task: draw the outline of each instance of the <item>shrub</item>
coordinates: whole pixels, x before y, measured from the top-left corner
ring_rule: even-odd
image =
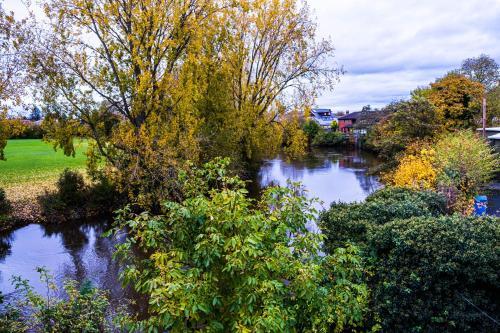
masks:
[[[335,131],[329,131],[321,130],[321,131],[317,133],[312,142],[313,145],[318,146],[334,146],[342,144],[346,142],[347,142],[347,138],[343,133]]]
[[[429,191],[417,191],[409,189],[388,187],[377,191],[368,197],[364,203],[333,203],[329,210],[320,213],[319,222],[319,226],[326,237],[325,246],[328,251],[351,242],[358,243],[365,243],[368,230],[380,225],[388,223],[396,219],[403,219],[418,216],[438,216],[442,214],[446,211],[446,200],[442,195]]]
[[[25,324],[32,330],[39,332],[115,332],[116,326],[109,319],[111,314],[118,318],[125,314],[121,308],[112,313],[106,292],[94,287],[88,280],[79,285],[76,281],[67,281],[64,285],[64,298],[59,298],[59,291],[54,282],[53,277],[44,268],[37,268],[42,283],[46,286],[47,294],[41,295],[35,292],[27,280],[23,280],[19,277],[14,277],[13,282],[17,291],[24,297],[17,308],[25,310],[20,312],[22,316],[13,318],[18,325]]]
[[[310,140],[315,139],[314,138],[322,129],[320,125],[316,122],[312,120],[308,119],[304,124],[303,126],[303,130],[306,135],[308,138]]]
[[[87,204],[89,208],[94,211],[105,212],[111,212],[120,207],[121,204],[123,204],[123,197],[117,189],[115,184],[108,178],[103,175],[99,175],[87,189]]]
[[[76,171],[65,169],[61,174],[57,182],[57,191],[59,199],[65,204],[69,206],[82,205],[84,200],[86,187],[84,179],[82,174]]]
[[[374,275],[370,282],[373,293],[372,307],[382,321],[382,325],[385,331],[396,332],[494,332],[499,328],[491,318],[500,318],[500,309],[498,301],[500,294],[500,252],[498,246],[500,242],[500,218],[479,218],[463,217],[457,216],[421,217],[404,220],[396,220],[372,230],[368,236],[370,245],[375,254]]]
[[[6,194],[4,189],[0,188],[0,215],[7,214],[10,210],[11,207],[9,202],[7,199]]]
[[[337,131],[339,128],[338,122],[336,121],[332,121],[330,127],[331,130],[333,131]]]
[[[484,186],[492,179],[499,166],[498,156],[493,151],[486,141],[470,131],[460,131],[445,135],[434,145],[435,155],[435,165],[438,172],[437,181],[439,189],[447,193],[456,193],[455,198],[451,197],[449,201],[451,206],[457,211],[463,212],[471,208],[469,202],[480,190]]]
[[[10,138],[13,139],[42,139],[44,134],[44,131],[41,125],[33,123],[29,123],[24,125],[21,131],[18,132],[13,134]]]
[[[437,172],[433,164],[434,158],[434,152],[423,149],[417,154],[408,154],[399,159],[398,166],[391,176],[391,183],[395,186],[411,188],[417,190],[431,190],[436,188],[436,182]]]
[[[39,198],[39,201],[45,216],[53,222],[79,219],[91,216],[102,215],[110,213],[117,209],[122,202],[122,195],[117,191],[116,187],[109,179],[102,175],[97,175],[92,183],[87,185],[82,174],[76,171],[66,169],[61,174],[57,182],[57,190],[53,193],[47,193]]]
[[[499,166],[498,156],[494,153],[492,148],[481,138],[469,130],[450,133],[442,136],[436,143],[426,143],[422,145],[415,144],[408,146],[404,155],[397,160],[399,164],[394,172],[383,177],[387,183],[397,186],[418,189],[431,189],[443,193],[447,198],[449,208],[466,215],[472,213],[472,199],[493,177]]]
[[[128,261],[123,275],[124,281],[149,298],[149,320],[134,325],[138,331],[169,330],[176,332],[195,331],[226,332],[230,331],[255,332],[327,331],[331,329],[338,331],[359,325],[366,309],[367,289],[361,282],[362,269],[357,249],[350,247],[337,249],[328,256],[321,256],[319,252],[322,235],[306,230],[306,222],[315,217],[310,200],[296,194],[301,192],[296,185],[289,188],[269,188],[258,203],[249,199],[242,180],[225,176],[226,161],[207,164],[208,172],[192,173],[199,176],[185,179],[191,195],[180,203],[165,202],[163,216],[151,216],[146,213],[132,217],[127,209],[122,211],[118,220],[117,232],[124,228],[130,231],[128,241],[118,247],[118,256],[130,260],[130,253],[137,247],[150,256],[140,261]]]

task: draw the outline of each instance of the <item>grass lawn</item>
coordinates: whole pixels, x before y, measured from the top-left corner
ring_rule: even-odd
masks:
[[[21,185],[34,185],[38,183],[54,182],[58,176],[65,168],[76,169],[84,169],[86,158],[85,153],[87,146],[87,142],[76,140],[76,157],[66,157],[60,149],[56,153],[51,145],[43,142],[41,140],[21,139],[19,140],[9,140],[5,150],[5,154],[7,161],[0,161],[0,186],[7,189],[11,187],[18,187]]]

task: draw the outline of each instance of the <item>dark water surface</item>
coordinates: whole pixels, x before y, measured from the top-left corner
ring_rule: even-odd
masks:
[[[36,267],[44,266],[55,276],[56,283],[60,286],[64,280],[73,279],[79,281],[90,280],[98,287],[108,290],[113,304],[123,304],[125,299],[137,299],[132,292],[123,288],[117,279],[120,269],[118,263],[112,259],[113,248],[119,240],[99,237],[110,226],[107,222],[95,221],[91,223],[69,223],[65,225],[49,228],[38,225],[30,225],[0,237],[0,290],[10,298],[16,295],[10,281],[13,274],[28,279],[38,292],[44,294],[45,288],[39,281]],[[322,207],[327,208],[332,201],[360,201],[381,186],[376,177],[367,174],[367,170],[380,164],[373,155],[358,151],[346,150],[340,151],[328,149],[329,150],[315,150],[305,159],[292,162],[279,158],[263,162],[250,191],[257,192],[260,188],[274,184],[286,185],[288,179],[302,182],[311,197],[316,197],[323,201]],[[495,211],[500,208],[498,192],[493,202]],[[141,312],[139,307],[135,306],[131,309]],[[309,229],[317,230],[314,224]]]
[[[341,201],[345,202],[362,201],[370,194],[381,186],[376,177],[367,172],[370,168],[377,167],[380,163],[375,156],[369,153],[357,150],[314,149],[306,158],[296,161],[289,161],[280,157],[263,163],[254,182],[259,185],[257,189],[252,189],[254,192],[265,186],[274,185],[286,186],[288,181],[301,182],[305,188],[307,197],[320,199],[322,203],[316,207],[320,210],[328,207],[332,202]],[[316,225],[312,223],[308,226],[310,230],[317,231]]]

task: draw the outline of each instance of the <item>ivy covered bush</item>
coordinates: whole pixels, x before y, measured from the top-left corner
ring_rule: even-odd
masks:
[[[495,332],[498,328],[494,321],[500,317],[499,299],[500,295],[500,219],[495,217],[481,218],[446,214],[446,198],[434,192],[395,188],[387,188],[376,192],[367,198],[366,202],[349,204],[341,203],[333,204],[329,210],[321,213],[319,225],[326,237],[324,247],[328,254],[337,247],[352,244],[361,249],[364,264],[368,273],[365,277],[370,290],[370,313],[364,320],[370,324],[379,323],[384,332]]]
[[[116,232],[126,228],[130,235],[127,242],[119,246],[117,254],[127,264],[122,276],[124,281],[149,298],[149,312],[151,316],[148,320],[132,324],[132,328],[139,331],[204,332],[318,332],[341,331],[360,326],[367,310],[368,290],[362,282],[363,270],[357,248],[351,246],[337,249],[327,256],[319,255],[323,236],[306,230],[306,222],[315,216],[310,200],[300,195],[301,190],[295,183],[288,188],[274,187],[264,192],[259,203],[249,199],[243,180],[226,176],[227,160],[216,160],[180,179],[184,184],[186,197],[181,203],[165,202],[163,214],[155,217],[145,213],[135,216],[127,209],[121,211]],[[146,257],[142,260],[131,260],[131,253],[138,248]]]
[[[319,225],[326,238],[325,246],[328,250],[332,250],[340,246],[344,246],[348,243],[366,243],[367,231],[375,227],[392,221],[396,219],[402,219],[419,216],[438,216],[446,212],[446,199],[441,195],[431,191],[419,191],[403,188],[396,188],[388,187],[375,192],[367,198],[365,202],[359,203],[333,203],[330,209],[320,213]]]
[[[373,276],[370,282],[373,295],[371,307],[381,320],[384,331],[397,332],[497,332],[500,326],[494,321],[500,319],[500,219],[495,217],[483,218],[455,216],[419,217],[403,220],[396,220],[371,231],[368,236],[370,247],[374,252]]]

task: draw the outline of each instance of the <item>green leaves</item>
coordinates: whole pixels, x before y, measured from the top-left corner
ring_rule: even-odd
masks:
[[[225,172],[211,164],[200,170],[194,169],[190,177],[183,176],[183,180],[194,194],[178,204],[168,202],[164,204],[163,215],[152,217],[147,214],[132,216],[120,215],[119,228],[131,229],[129,242],[137,244],[141,252],[149,254],[147,258],[139,261],[125,273],[126,280],[149,297],[149,310],[152,316],[147,322],[137,323],[136,327],[168,329],[173,332],[198,331],[220,332],[234,330],[245,332],[262,331],[280,332],[341,330],[346,327],[359,325],[366,307],[368,291],[359,278],[362,270],[357,250],[351,247],[332,256],[321,257],[319,253],[322,237],[307,230],[305,224],[316,215],[310,200],[301,195],[300,184],[290,184],[288,188],[271,188],[266,190],[260,201],[255,203],[248,198],[242,180],[225,176]],[[126,251],[122,254],[127,259]]]

